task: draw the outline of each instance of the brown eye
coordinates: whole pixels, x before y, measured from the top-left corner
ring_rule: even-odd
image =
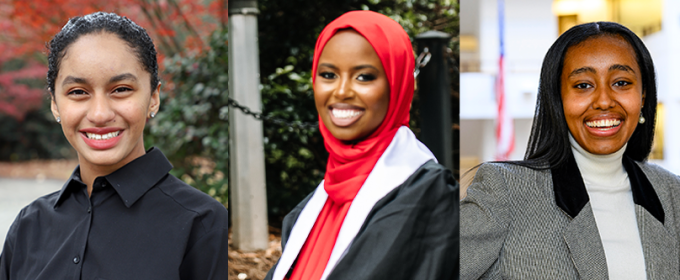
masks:
[[[120,87],[113,90],[114,93],[121,93],[129,91],[132,91],[132,89],[127,87]]]
[[[334,73],[330,72],[322,72],[318,74],[320,75],[319,76],[325,79],[332,79],[336,78],[336,75]]]
[[[377,77],[375,75],[369,74],[362,74],[357,77],[357,80],[362,81],[372,81],[376,79]]]
[[[614,86],[623,87],[624,87],[631,84],[630,82],[624,81],[618,81],[614,83]]]
[[[589,84],[585,83],[581,83],[576,85],[575,84],[574,88],[579,89],[584,89],[591,88],[593,87]]]
[[[78,89],[74,90],[73,90],[67,93],[67,95],[81,95],[88,94],[85,91]]]

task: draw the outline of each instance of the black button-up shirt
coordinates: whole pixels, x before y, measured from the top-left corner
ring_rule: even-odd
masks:
[[[152,148],[147,153],[107,176],[96,178],[91,196],[87,194],[86,186],[80,179],[78,167],[60,191],[42,197],[22,209],[9,231],[0,258],[0,280],[47,279],[103,279],[107,280],[128,279],[193,279],[227,279],[228,233],[226,208],[211,197],[188,185],[168,173],[173,168],[160,150]]]

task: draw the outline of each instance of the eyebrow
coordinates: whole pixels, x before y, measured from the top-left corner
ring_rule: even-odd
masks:
[[[136,82],[137,80],[136,76],[130,73],[126,73],[118,75],[117,75],[111,78],[108,83],[112,83],[119,82],[125,80],[130,80]],[[78,77],[68,76],[67,76],[62,83],[62,86],[69,84],[75,83],[76,84],[87,84],[89,83],[87,79]]]
[[[353,70],[359,70],[367,68],[371,68],[377,70],[378,70],[377,68],[372,65],[366,64],[362,64],[364,65],[360,65],[352,67]],[[322,63],[318,66],[321,67],[322,66],[334,69],[338,69],[335,65],[328,63]]]
[[[619,64],[615,64],[611,66],[610,66],[608,70],[609,71],[617,70],[634,73],[636,72],[630,67],[631,66]],[[597,72],[594,68],[590,67],[582,67],[577,69],[576,69],[569,74],[568,76],[569,78],[575,75],[576,75],[587,72],[593,73],[597,73]]]
[[[83,78],[75,77],[71,76],[67,76],[62,83],[62,86],[66,86],[65,85],[74,83],[77,84],[88,84],[88,83],[87,79]]]
[[[618,70],[635,73],[635,71],[629,66],[628,65],[614,64],[608,69],[609,71]]]

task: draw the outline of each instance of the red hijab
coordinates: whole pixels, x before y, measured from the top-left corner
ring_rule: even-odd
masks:
[[[326,44],[339,30],[351,28],[368,40],[382,62],[390,87],[388,111],[381,125],[365,139],[355,144],[347,144],[335,138],[326,127],[319,116],[319,124],[329,156],[324,181],[324,188],[329,197],[319,215],[299,255],[291,279],[315,280],[320,278],[330,257],[334,244],[350,205],[378,160],[389,145],[401,126],[409,126],[409,112],[414,90],[414,56],[409,36],[397,22],[386,16],[372,11],[353,11],[344,14],[326,26],[319,36],[316,44],[313,63],[312,76],[315,81],[319,58]]]

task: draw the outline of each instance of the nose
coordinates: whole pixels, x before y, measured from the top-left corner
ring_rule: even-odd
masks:
[[[87,116],[88,120],[96,125],[104,125],[114,120],[115,116],[115,113],[111,105],[111,102],[108,97],[104,94],[99,94],[95,93],[90,101]]]
[[[616,106],[616,101],[614,100],[614,96],[615,92],[611,88],[605,87],[600,87],[600,89],[596,92],[595,99],[593,103],[593,108],[595,109],[604,110],[612,108]]]
[[[352,81],[350,77],[340,77],[342,78],[338,79],[338,83],[336,88],[333,93],[333,94],[337,99],[342,100],[350,99],[354,96],[354,92],[352,88]]]

